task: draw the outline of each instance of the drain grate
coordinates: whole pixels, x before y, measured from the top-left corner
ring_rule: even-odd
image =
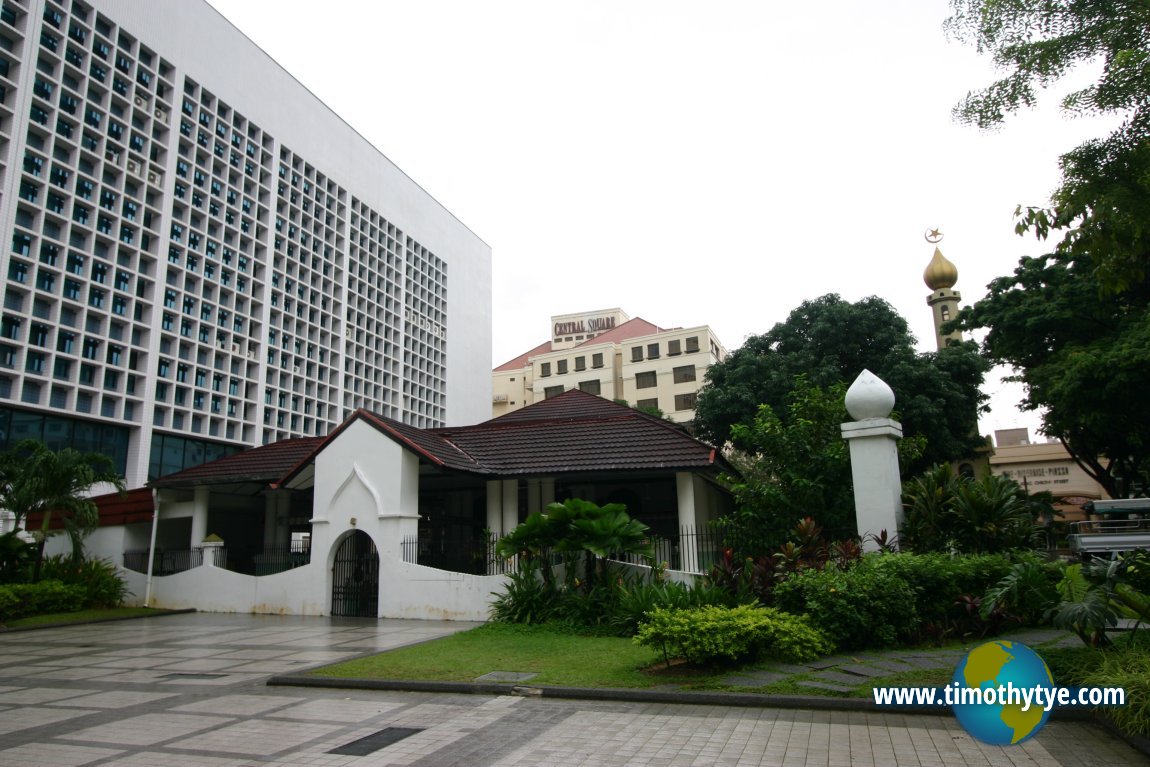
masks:
[[[226,677],[228,674],[214,673],[170,673],[157,677],[160,679],[216,679]]]
[[[389,727],[326,752],[330,754],[357,756],[365,756],[398,742],[406,738],[423,731],[423,728]]]

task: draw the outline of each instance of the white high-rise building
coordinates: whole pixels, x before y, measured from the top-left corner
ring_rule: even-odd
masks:
[[[0,332],[0,448],[27,437],[112,455],[132,486],[228,452],[293,436],[326,434],[359,407],[422,427],[478,422],[491,416],[491,250],[483,241],[202,0],[0,0],[0,270],[4,290]],[[374,91],[376,74],[348,72]]]

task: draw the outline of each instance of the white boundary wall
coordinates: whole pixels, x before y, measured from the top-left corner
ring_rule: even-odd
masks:
[[[313,563],[286,572],[259,577],[239,574],[210,565],[204,565],[181,573],[153,578],[152,607],[170,609],[194,609],[209,612],[297,615],[329,615],[331,603],[330,584],[325,592],[315,588],[315,584],[329,581],[322,565]],[[479,576],[443,571],[403,562],[393,557],[383,556],[380,561],[379,618],[484,621],[488,619],[490,603],[506,582],[506,576]],[[146,587],[146,575],[131,571],[121,571],[133,595],[126,604],[142,606]]]

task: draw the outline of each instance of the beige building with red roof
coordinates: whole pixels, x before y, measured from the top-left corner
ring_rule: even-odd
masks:
[[[642,318],[632,318],[619,308],[552,316],[550,339],[493,370],[493,415],[497,417],[576,388],[611,400],[622,400],[641,409],[658,409],[679,424],[693,420],[696,397],[709,366],[725,358],[728,353],[709,326],[685,328],[662,328]]]

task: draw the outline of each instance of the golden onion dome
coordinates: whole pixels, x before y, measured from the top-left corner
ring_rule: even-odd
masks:
[[[958,271],[955,265],[943,256],[940,250],[936,246],[932,259],[924,271],[923,275],[924,281],[931,290],[938,290],[950,288],[956,284],[958,277]]]

